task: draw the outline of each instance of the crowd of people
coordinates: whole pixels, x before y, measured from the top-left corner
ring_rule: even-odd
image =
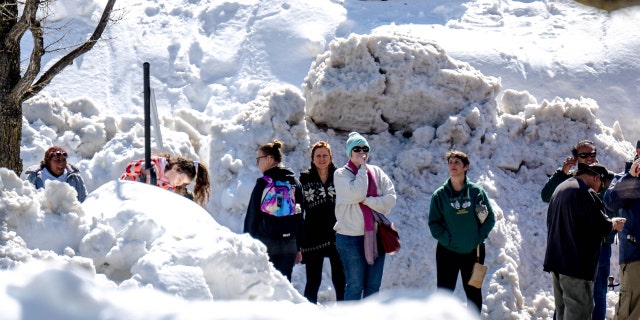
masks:
[[[189,159],[183,156],[172,157],[166,153],[151,156],[151,168],[145,168],[145,159],[137,160],[130,162],[119,179],[150,183],[154,182],[158,186],[164,189],[175,192],[192,200],[204,207],[208,202],[211,191],[209,171],[206,165]],[[25,171],[26,179],[38,189],[44,189],[47,181],[54,181],[65,182],[75,189],[78,201],[83,202],[87,195],[85,183],[77,167],[67,162],[68,154],[67,150],[60,146],[52,146],[46,150],[40,164],[29,168]],[[194,180],[194,190],[192,191],[186,187]]]
[[[333,152],[331,146],[325,141],[316,142],[311,149],[311,166],[296,178],[292,170],[283,164],[282,142],[277,140],[259,147],[256,154],[256,163],[264,176],[257,179],[245,217],[244,231],[265,244],[274,267],[290,279],[294,265],[301,262],[306,264],[306,283],[304,295],[309,301],[316,303],[322,275],[324,259],[329,258],[333,283],[337,301],[360,300],[379,291],[383,273],[385,253],[377,238],[374,211],[387,215],[395,205],[396,195],[393,183],[380,167],[367,163],[370,146],[365,138],[358,133],[352,132],[347,140],[346,151],[349,160],[343,167],[337,167],[333,162]],[[282,184],[294,190],[289,192],[300,209],[276,215],[264,205],[270,191],[276,185],[269,180],[284,180]],[[289,195],[284,195],[281,202],[285,203]]]
[[[610,271],[611,246],[617,234],[620,241],[620,290],[615,309],[615,320],[640,319],[640,293],[637,289],[640,284],[640,253],[634,241],[635,232],[640,230],[640,226],[634,216],[640,213],[640,185],[637,178],[640,167],[640,140],[636,146],[635,160],[629,161],[623,173],[615,174],[598,162],[596,145],[592,141],[584,140],[576,143],[571,150],[572,156],[565,159],[561,167],[556,170],[542,189],[541,196],[543,201],[549,203],[547,214],[547,244],[543,268],[552,275],[555,306],[554,319],[591,319],[604,320],[606,316],[606,296]]]
[[[368,162],[372,147],[360,133],[351,132],[346,142],[347,163],[339,168],[333,162],[333,150],[327,142],[320,141],[311,146],[311,166],[296,178],[292,170],[283,163],[282,143],[277,140],[259,147],[256,152],[256,163],[264,177],[257,178],[245,216],[244,232],[263,242],[273,266],[289,279],[294,265],[301,262],[306,264],[306,284],[303,295],[311,302],[317,303],[324,259],[329,258],[332,279],[337,301],[350,301],[363,299],[378,292],[381,285],[386,254],[380,243],[374,214],[389,214],[395,205],[396,197],[394,185],[389,176],[379,167]],[[432,195],[429,225],[433,236],[439,241],[436,255],[437,267],[437,285],[439,289],[453,291],[459,274],[462,278],[470,309],[477,314],[482,310],[481,285],[469,285],[475,263],[484,264],[485,252],[484,242],[495,224],[495,217],[487,195],[481,187],[467,179],[466,174],[469,167],[469,158],[464,152],[452,151],[445,155],[451,177]],[[295,205],[286,205],[288,199],[293,199],[300,210],[287,209],[277,213],[265,204],[272,189],[278,187],[272,180],[280,180],[283,187],[282,208],[293,208]]]
[[[317,303],[325,257],[329,259],[336,300],[360,300],[378,292],[381,285],[385,258],[374,214],[388,215],[396,204],[396,194],[393,182],[381,168],[367,162],[372,148],[362,134],[351,132],[346,142],[347,163],[339,168],[333,163],[333,151],[328,142],[319,141],[311,147],[309,168],[298,175],[284,164],[283,144],[276,139],[259,147],[256,152],[256,163],[262,175],[256,182],[251,195],[244,222],[244,232],[263,242],[273,266],[290,281],[294,265],[305,263],[306,279],[304,295],[310,302]],[[555,305],[554,319],[585,319],[604,320],[606,315],[606,296],[610,274],[610,259],[615,236],[619,238],[620,288],[615,310],[616,319],[640,319],[640,251],[637,240],[640,234],[640,140],[636,146],[636,156],[626,163],[624,172],[614,173],[598,162],[596,144],[584,139],[573,146],[571,154],[550,177],[541,192],[541,199],[547,203],[547,244],[543,267],[544,271],[551,273]],[[437,241],[436,253],[437,287],[442,290],[454,291],[459,275],[466,295],[468,308],[477,314],[482,310],[482,277],[479,284],[472,281],[476,265],[485,263],[485,241],[495,224],[495,216],[488,197],[482,187],[467,178],[471,160],[464,152],[453,150],[445,153],[449,177],[432,195],[428,217],[428,224],[431,234]],[[119,179],[153,183],[162,188],[182,195],[205,207],[211,192],[208,168],[203,164],[183,156],[172,157],[166,153],[151,156],[151,168],[145,168],[145,160],[131,161]],[[47,180],[65,182],[76,190],[78,201],[83,202],[88,193],[78,169],[67,162],[68,151],[58,145],[46,150],[42,163],[26,170],[27,180],[37,188],[45,188]],[[193,182],[193,192],[187,186]]]

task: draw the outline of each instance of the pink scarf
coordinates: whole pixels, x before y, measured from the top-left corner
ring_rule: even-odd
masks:
[[[373,264],[375,259],[378,257],[377,242],[375,230],[375,222],[372,209],[364,204],[360,203],[360,207],[363,214],[364,222],[364,247],[365,257],[369,265]],[[377,184],[373,172],[369,169],[367,170],[368,182],[367,196],[371,196],[375,197],[378,196],[377,191]],[[358,171],[358,167],[350,159],[347,164],[348,168],[356,175]]]

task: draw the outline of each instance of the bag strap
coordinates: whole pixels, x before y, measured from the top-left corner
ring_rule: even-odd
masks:
[[[479,264],[480,259],[480,255],[479,244],[477,247],[477,253],[476,262],[478,262]]]

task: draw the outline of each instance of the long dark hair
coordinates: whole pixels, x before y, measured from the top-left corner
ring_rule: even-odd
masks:
[[[194,201],[204,207],[208,202],[211,191],[209,173],[208,168],[202,162],[194,161],[184,156],[180,156],[173,158],[166,154],[160,154],[159,156],[165,157],[167,161],[167,164],[164,171],[169,170],[175,165],[177,166],[179,171],[186,174],[191,180],[195,180],[194,192]],[[177,187],[177,192],[182,194],[186,192],[181,187]]]

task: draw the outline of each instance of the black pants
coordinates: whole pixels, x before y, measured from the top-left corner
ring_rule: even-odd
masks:
[[[457,283],[458,275],[460,272],[463,286],[467,299],[467,307],[475,313],[479,313],[482,308],[482,297],[481,290],[467,284],[471,276],[476,259],[477,253],[475,249],[469,253],[461,254],[451,251],[438,243],[436,251],[437,277],[437,287],[447,289],[453,292]],[[485,252],[485,247],[484,243],[480,245],[480,263],[484,264]],[[469,302],[473,302],[472,306]]]
[[[303,253],[303,259],[306,266],[306,284],[304,292],[304,296],[312,303],[317,303],[318,290],[321,284],[324,259],[326,257],[330,259],[332,281],[335,291],[337,301],[344,301],[345,283],[345,276],[343,266],[335,245],[330,245],[330,246],[317,250]]]
[[[264,243],[267,248],[267,252],[269,256],[269,259],[273,264],[276,270],[280,271],[289,281],[291,281],[292,271],[295,264],[295,260],[297,253],[297,246],[295,237],[291,237],[293,238],[280,240],[266,239],[259,239]]]

